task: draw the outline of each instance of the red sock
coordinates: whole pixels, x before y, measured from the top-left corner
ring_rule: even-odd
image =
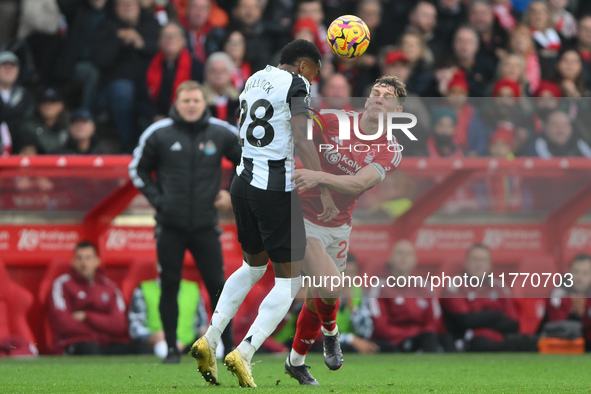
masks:
[[[329,305],[324,303],[320,297],[314,299],[316,310],[321,322],[323,327],[328,331],[333,331],[336,327],[336,320],[338,309],[340,305],[340,298],[335,305]]]
[[[299,355],[306,355],[317,337],[321,328],[321,323],[317,314],[309,310],[304,303],[304,305],[298,317],[296,332],[292,347]]]

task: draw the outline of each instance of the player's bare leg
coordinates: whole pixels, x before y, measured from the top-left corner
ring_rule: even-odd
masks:
[[[218,384],[217,366],[215,357],[217,345],[219,344],[222,333],[229,322],[233,318],[244,299],[250,290],[254,285],[265,273],[269,259],[266,251],[255,255],[251,255],[244,253],[244,264],[230,276],[226,282],[206,334],[200,338],[192,345],[190,353],[197,361],[199,371],[205,380],[211,384]]]
[[[275,285],[262,302],[259,308],[258,315],[247,333],[245,338],[236,349],[226,356],[225,363],[227,367],[237,377],[241,387],[256,387],[252,376],[251,361],[254,354],[262,344],[272,333],[287,313],[294,299],[295,295],[301,286],[301,278],[300,274],[302,261],[288,263],[273,263],[275,274]]]

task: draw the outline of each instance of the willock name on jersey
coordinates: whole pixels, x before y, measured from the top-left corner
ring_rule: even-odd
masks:
[[[240,96],[240,137],[243,148],[241,162],[237,169],[237,174],[244,180],[254,187],[265,190],[290,192],[295,186],[291,179],[295,168],[293,135],[290,120],[292,115],[308,111],[304,108],[292,108],[291,103],[292,98],[297,97],[305,98],[310,96],[310,84],[305,78],[297,74],[268,65],[265,69],[257,72],[248,79]]]
[[[327,127],[326,131],[315,124],[313,130],[313,139],[316,146],[325,146],[332,145],[334,149],[324,149],[319,153],[322,171],[337,175],[354,175],[364,167],[370,165],[376,169],[380,175],[382,180],[398,166],[402,158],[402,152],[397,148],[398,144],[394,137],[390,142],[383,136],[383,141],[379,140],[367,148],[366,142],[356,137],[352,130],[350,140],[339,140],[339,124],[338,119],[334,114],[324,115]],[[331,192],[335,204],[339,210],[339,215],[328,224],[318,220],[317,215],[323,210],[318,187],[300,194],[304,216],[312,222],[323,226],[336,227],[346,224],[351,224],[351,217],[357,201],[361,194],[357,195],[345,194],[334,191]],[[355,149],[360,145],[364,145],[364,149]]]

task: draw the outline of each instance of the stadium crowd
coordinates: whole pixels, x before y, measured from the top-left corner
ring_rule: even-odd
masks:
[[[279,50],[294,37],[314,41],[324,56],[324,67],[313,89],[314,95],[328,97],[366,97],[369,84],[382,74],[394,74],[406,82],[409,95],[405,109],[420,118],[415,132],[420,141],[404,144],[406,155],[437,157],[479,156],[512,157],[516,155],[545,157],[568,156],[591,157],[588,111],[591,88],[591,4],[581,0],[405,0],[391,1],[369,0],[349,1],[177,0],[1,0],[0,21],[0,87],[2,110],[2,154],[40,154],[131,153],[141,132],[154,121],[167,116],[177,86],[186,79],[202,81],[212,115],[235,124],[239,94],[247,78],[267,64],[277,64]],[[355,59],[340,59],[333,55],[326,41],[326,27],[337,15],[356,14],[366,22],[371,33],[371,43],[365,55]],[[499,97],[493,103],[476,98]]]

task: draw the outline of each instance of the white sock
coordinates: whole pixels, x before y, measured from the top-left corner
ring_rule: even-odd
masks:
[[[259,308],[258,314],[241,345],[245,342],[253,346],[255,351],[259,348],[266,339],[270,336],[287,313],[294,299],[293,295],[295,295],[301,286],[301,277],[295,278],[275,278],[275,285],[262,302]],[[252,357],[248,358],[241,350],[242,355],[250,362]]]
[[[211,346],[215,349],[220,341],[221,335],[229,322],[234,316],[248,293],[259,279],[260,280],[266,271],[267,266],[256,267],[252,267],[243,261],[243,265],[230,276],[225,283],[217,305],[216,309],[213,313],[212,319],[205,336]]]
[[[326,330],[322,325],[321,329],[324,335],[330,336],[334,336],[335,335],[339,332],[338,330],[338,326],[335,326],[335,329],[331,331]]]
[[[257,349],[251,344],[245,341],[243,341],[238,345],[237,349],[244,358],[250,363]]]
[[[288,357],[289,362],[294,366],[299,366],[304,365],[305,361],[306,355],[302,355],[298,353],[292,348]]]

